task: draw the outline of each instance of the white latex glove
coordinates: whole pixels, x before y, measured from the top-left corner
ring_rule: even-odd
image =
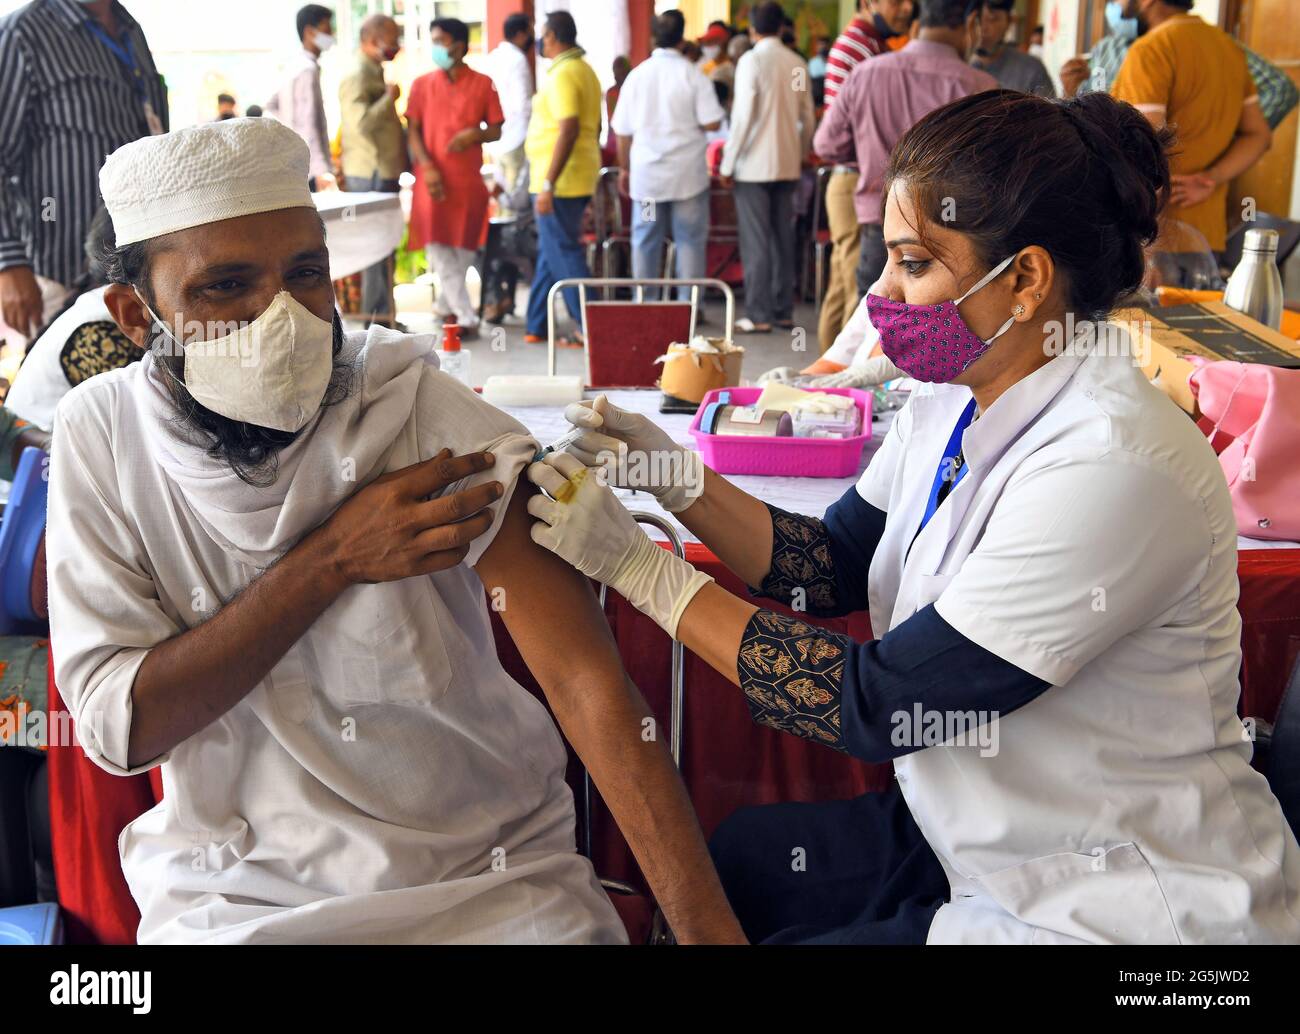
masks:
[[[675,638],[680,617],[695,594],[712,579],[650,540],[595,470],[566,453],[554,453],[528,467],[528,478],[550,496],[535,495],[528,502],[528,512],[539,520],[530,529],[531,538],[588,576],[608,585]]]
[[[564,418],[584,432],[563,450],[590,467],[603,467],[607,483],[622,488],[643,490],[653,494],[666,511],[676,513],[686,509],[700,496],[704,486],[704,465],[699,453],[679,445],[661,428],[645,416],[622,409],[602,395],[595,399],[572,403],[565,409]]]
[[[790,366],[781,366],[766,371],[757,378],[756,384],[762,386],[770,382],[790,384],[795,383],[799,376],[798,370]]]
[[[875,356],[860,365],[852,365],[836,373],[812,377],[806,380],[803,387],[836,388],[869,388],[894,379],[907,376],[886,356]]]

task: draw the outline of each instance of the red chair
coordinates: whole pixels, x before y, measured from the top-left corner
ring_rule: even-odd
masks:
[[[734,295],[729,286],[720,280],[630,279],[577,279],[563,279],[552,286],[547,299],[548,337],[548,373],[556,375],[556,305],[564,289],[578,288],[587,359],[586,385],[593,387],[652,387],[658,384],[661,369],[655,362],[673,343],[686,342],[695,336],[701,289],[716,289],[725,296],[724,337],[732,339],[734,320]],[[685,300],[644,300],[645,288],[690,288],[690,297]],[[607,292],[609,288],[633,290],[630,300],[590,300],[588,292],[595,288]]]

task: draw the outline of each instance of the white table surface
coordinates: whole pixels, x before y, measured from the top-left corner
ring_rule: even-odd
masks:
[[[855,483],[882,440],[893,418],[892,412],[873,418],[872,437],[865,445],[858,474],[845,478],[772,477],[727,474],[726,479],[751,495],[787,511],[819,517]],[[614,405],[646,415],[667,432],[677,443],[696,449],[695,439],[688,433],[695,414],[667,414],[658,412],[662,394],[658,389],[605,391]],[[508,407],[504,410],[524,424],[544,446],[571,430],[571,425],[564,420],[562,407]],[[628,509],[650,512],[670,519],[684,541],[699,542],[679,521],[660,507],[651,494],[616,488],[616,493],[625,498]],[[588,392],[588,397],[595,397],[596,392]]]
[[[321,191],[311,195],[325,226],[331,278],[336,280],[360,271],[385,258],[397,248],[404,231],[405,221],[399,195],[394,193],[370,192]]]
[[[733,484],[755,497],[789,512],[819,517],[854,484],[880,445],[894,417],[891,412],[873,412],[872,438],[865,445],[858,473],[848,478],[769,477],[752,475],[723,475]],[[696,440],[688,433],[695,414],[663,414],[658,409],[663,394],[656,389],[606,391],[612,402],[623,408],[646,415],[671,435],[676,442],[694,449]],[[570,431],[571,427],[564,419],[562,407],[509,407],[505,410],[524,424],[544,446]],[[629,509],[653,513],[671,520],[685,542],[699,542],[674,516],[663,510],[649,493],[616,489],[617,494],[624,498]],[[1239,537],[1238,546],[1240,551],[1300,547],[1300,543]]]

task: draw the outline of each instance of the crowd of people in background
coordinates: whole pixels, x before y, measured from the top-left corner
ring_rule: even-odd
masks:
[[[630,211],[628,273],[635,278],[711,276],[711,230],[719,195],[729,196],[744,283],[741,334],[792,328],[810,225],[825,225],[830,255],[816,332],[823,353],[846,332],[862,337],[861,301],[884,267],[881,185],[893,145],[924,115],[960,97],[997,87],[1054,97],[1053,78],[1042,63],[1042,26],[1018,41],[1013,0],[864,0],[836,38],[796,39],[796,26],[780,3],[753,4],[745,31],[716,20],[692,39],[683,13],[671,9],[653,19],[651,56],[637,65],[619,56],[604,92],[569,12],[554,11],[539,24],[522,12],[508,16],[481,72],[470,66],[470,27],[456,18],[434,19],[427,35],[433,70],[414,78],[406,98],[384,71],[404,47],[402,29],[383,13],[366,17],[338,88],[338,126],[331,127],[321,83],[320,55],[339,44],[333,10],[317,3],[301,7],[293,24],[301,47],[275,93],[242,111],[233,93],[218,95],[216,119],[269,115],[289,126],[309,144],[312,191],[397,192],[414,178],[405,248],[422,253],[436,281],[433,316],[458,323],[465,340],[514,314],[518,288],[532,268],[523,329],[530,344],[548,339],[548,292],[558,280],[591,276],[587,258],[594,199],[611,204],[602,170],[617,169],[616,192]],[[0,22],[0,90],[14,99],[0,111],[0,151],[5,197],[0,209],[0,309],[8,326],[34,343],[45,330],[59,337],[23,366],[28,389],[40,385],[37,420],[52,413],[51,390],[64,390],[104,364],[132,361],[96,302],[94,219],[102,157],[129,140],[168,129],[167,92],[140,27],[118,3],[38,0]],[[1300,99],[1286,74],[1190,12],[1191,0],[1112,0],[1106,8],[1107,35],[1058,70],[1063,94],[1104,89],[1133,104],[1158,126],[1178,126],[1167,248],[1175,259],[1225,248],[1228,183],[1264,155],[1276,126]],[[397,327],[393,256],[362,272],[355,316],[364,322]],[[564,292],[573,327],[557,343],[582,345],[578,292]],[[467,282],[477,266],[482,298],[473,303]],[[48,198],[61,199],[57,220],[41,214]],[[70,309],[86,317],[74,327],[59,317]]]

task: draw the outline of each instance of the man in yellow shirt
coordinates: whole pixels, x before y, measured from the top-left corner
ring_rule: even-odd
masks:
[[[1132,104],[1158,128],[1168,125],[1177,135],[1171,160],[1172,190],[1166,220],[1180,220],[1201,233],[1215,252],[1224,250],[1227,228],[1227,195],[1229,182],[1252,166],[1271,146],[1271,132],[1259,106],[1257,93],[1242,50],[1227,34],[1189,13],[1193,0],[1126,0],[1124,17],[1136,17],[1145,32],[1130,47],[1112,89],[1113,96]],[[1170,235],[1166,251],[1188,251],[1187,235]]]
[[[538,232],[538,259],[528,301],[526,341],[544,341],[547,331],[547,298],[550,288],[560,279],[590,276],[580,236],[583,216],[596,187],[600,168],[599,136],[601,125],[602,90],[596,75],[584,58],[584,52],[576,43],[576,26],[569,12],[556,11],[547,16],[539,42],[540,54],[552,62],[534,99],[525,148],[530,168],[530,192],[533,196]],[[565,291],[565,300],[574,321],[581,321],[577,290]]]

